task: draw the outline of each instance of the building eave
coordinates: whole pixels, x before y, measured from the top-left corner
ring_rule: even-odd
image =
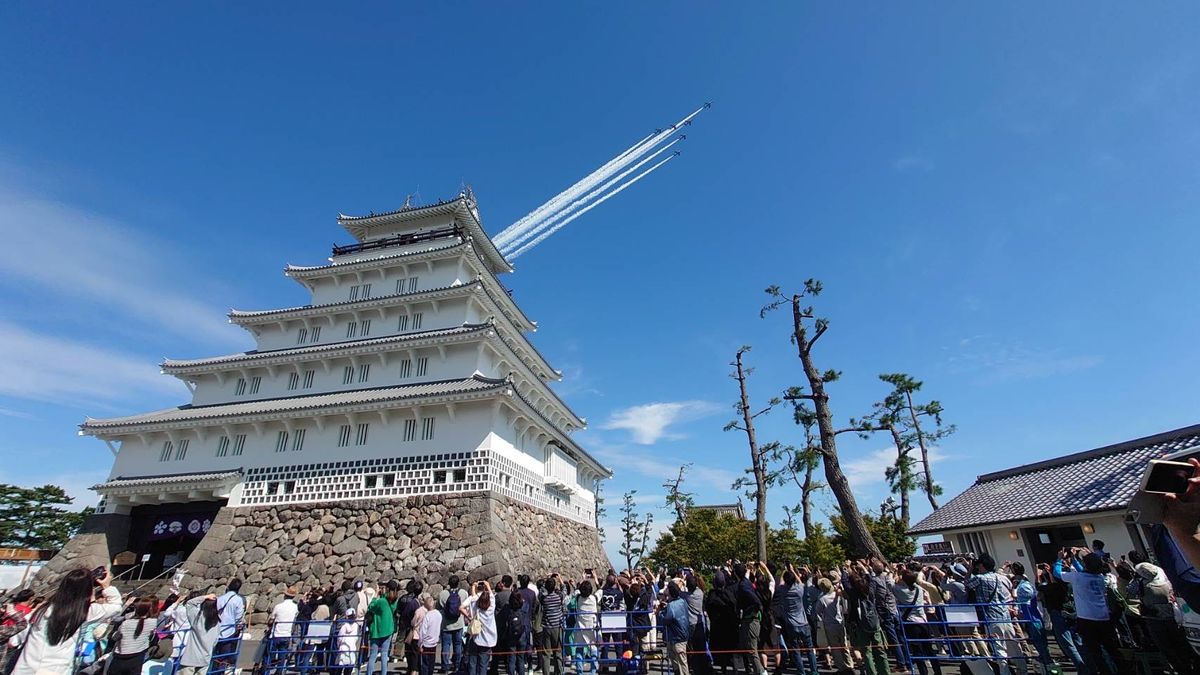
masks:
[[[303,280],[328,277],[394,266],[396,263],[415,262],[452,257],[468,247],[467,242],[460,239],[457,243],[425,250],[383,255],[377,257],[339,262],[331,258],[329,264],[312,266],[287,265],[284,270],[285,275],[298,281]]]
[[[918,523],[907,530],[907,534],[914,536],[926,536],[940,534],[953,534],[983,530],[1001,529],[1009,525],[1027,525],[1031,523],[1042,522],[1051,523],[1062,520],[1071,520],[1083,516],[1116,515],[1124,515],[1128,509],[1128,504],[1117,507],[1107,507],[1092,509],[1074,510],[1052,515],[1041,515],[1005,520],[999,520],[973,523],[969,525],[950,527],[922,527],[922,522]]]
[[[125,418],[103,419],[89,419],[80,425],[80,434],[103,438],[112,438],[173,430],[196,429],[224,424],[250,424],[325,416],[372,412],[391,408],[490,399],[512,386],[508,381],[475,376],[465,379],[329,393],[204,406],[184,406]],[[461,384],[460,390],[448,389],[444,392],[424,393],[423,389],[452,384]],[[178,415],[175,419],[165,418],[172,414]],[[151,418],[154,414],[164,418]],[[294,403],[285,407],[284,402]]]
[[[464,224],[470,233],[472,243],[480,247],[495,272],[510,272],[514,269],[488,236],[475,212],[474,205],[466,196],[462,195],[454,199],[426,206],[412,207],[385,213],[360,216],[339,215],[338,223],[360,242],[369,237],[372,228],[419,220],[425,218],[451,214],[463,217]]]
[[[525,409],[544,423],[546,429],[554,433],[558,442],[566,449],[578,454],[579,458],[585,459],[592,469],[607,479],[613,476],[612,470],[606,467],[574,440],[569,433],[550,420],[519,392],[515,388],[511,388],[511,398],[521,403]]]

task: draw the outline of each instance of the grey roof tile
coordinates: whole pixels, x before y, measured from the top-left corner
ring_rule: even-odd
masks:
[[[1156,435],[979,476],[976,483],[909,529],[911,534],[925,534],[992,524],[1125,508],[1136,493],[1148,461],[1200,445],[1200,424]]]
[[[223,480],[242,476],[241,470],[233,470],[218,472],[199,472],[149,476],[129,477],[121,476],[93,486],[92,490],[153,485],[164,485],[189,482],[203,482]]]

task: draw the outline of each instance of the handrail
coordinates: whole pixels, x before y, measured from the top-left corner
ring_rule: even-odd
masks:
[[[172,574],[184,564],[182,561],[166,569],[156,576],[146,580],[138,580],[144,582],[129,593],[131,595],[137,595],[139,591],[154,582],[164,577],[169,574]]]

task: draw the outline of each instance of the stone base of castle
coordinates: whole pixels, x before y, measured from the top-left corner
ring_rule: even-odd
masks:
[[[203,540],[185,562],[184,589],[221,591],[230,578],[241,578],[252,622],[261,622],[289,585],[305,591],[318,585],[339,584],[345,579],[365,579],[369,584],[380,580],[418,578],[438,591],[452,573],[471,580],[498,580],[501,575],[524,573],[536,576],[554,571],[577,578],[585,567],[602,572],[611,566],[599,542],[596,529],[491,492],[422,496],[399,500],[373,500],[221,509]],[[120,532],[94,531],[107,525],[120,529],[120,521],[95,522],[74,538],[38,576],[36,583],[47,584],[72,565],[94,566],[111,562],[111,556],[123,549]]]

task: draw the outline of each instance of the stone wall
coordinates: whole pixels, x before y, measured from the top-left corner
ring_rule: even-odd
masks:
[[[594,529],[490,492],[412,497],[402,500],[364,500],[348,502],[233,508],[222,508],[208,533],[184,565],[188,575],[183,583],[187,589],[218,590],[231,578],[242,578],[253,622],[261,622],[289,584],[305,588],[352,579],[379,580],[418,578],[438,591],[452,573],[471,580],[486,579],[495,582],[502,574],[544,574],[554,570],[573,575],[588,566],[602,571],[610,566]]]
[[[113,556],[124,550],[129,537],[130,516],[118,514],[94,514],[86,518],[78,533],[60,550],[58,554],[38,571],[31,584],[35,591],[43,594],[50,590],[49,586],[68,570],[77,567],[85,567],[90,569],[111,564]]]

